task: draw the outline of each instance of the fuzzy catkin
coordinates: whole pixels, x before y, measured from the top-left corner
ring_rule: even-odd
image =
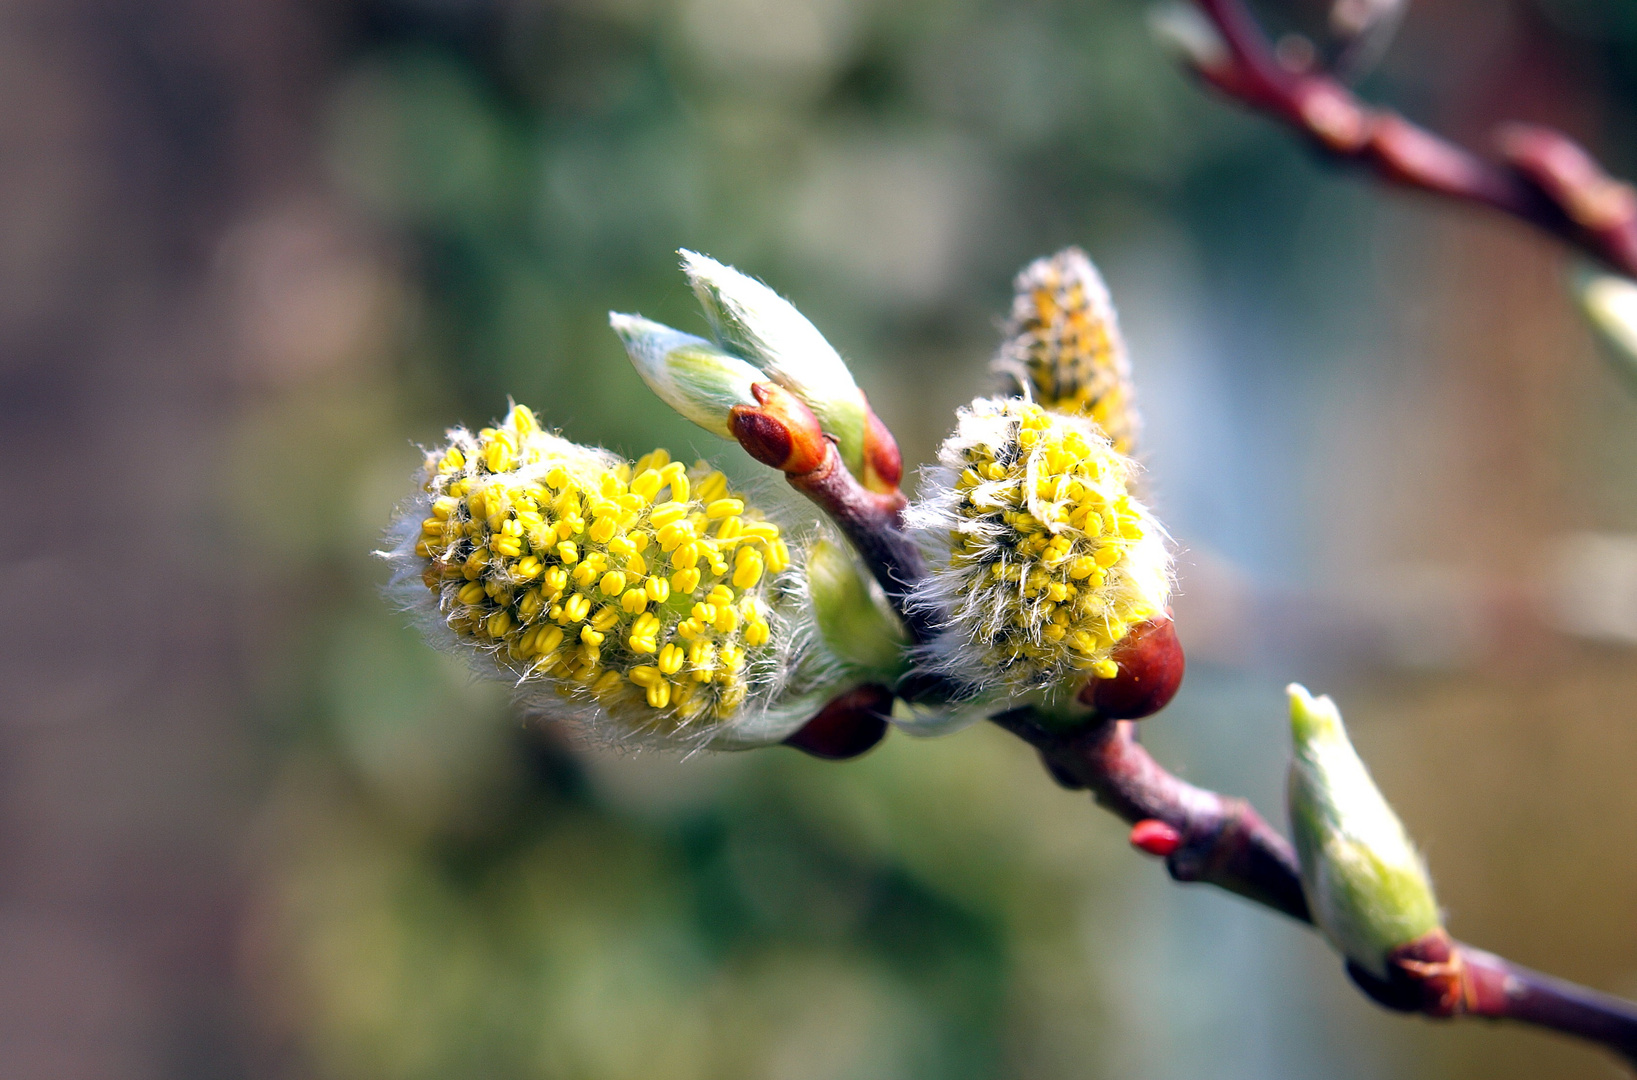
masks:
[[[941,447],[939,465],[925,474],[922,495],[905,516],[927,554],[931,572],[917,585],[910,601],[939,613],[945,627],[921,652],[922,665],[984,697],[1061,696],[1093,677],[1109,678],[1119,671],[1111,655],[1133,626],[1163,614],[1171,587],[1171,559],[1163,527],[1129,491],[1136,468],[1089,419],[1051,413],[1035,403],[1014,399],[978,399],[958,413],[956,430]]]
[[[525,707],[549,716],[577,719],[597,737],[618,744],[747,746],[776,741],[796,728],[818,703],[810,697],[822,659],[795,599],[803,589],[781,529],[729,490],[726,477],[701,463],[689,469],[660,449],[632,464],[544,431],[527,408],[515,405],[503,420],[474,434],[458,427],[427,457],[420,492],[401,513],[388,557],[398,564],[393,589],[404,605],[418,612],[439,642],[468,656],[486,671],[514,679]]]

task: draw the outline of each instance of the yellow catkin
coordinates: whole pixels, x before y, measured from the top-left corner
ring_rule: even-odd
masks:
[[[1071,248],[1030,264],[1016,277],[1013,306],[996,366],[1027,386],[1031,397],[1047,410],[1085,417],[1096,423],[1123,455],[1131,452],[1140,422],[1134,407],[1129,361],[1110,296],[1097,270],[1082,250]]]
[[[1133,467],[1092,425],[1018,399],[980,401],[962,413],[961,427],[946,445],[942,457],[953,497],[937,520],[946,531],[951,552],[948,564],[933,573],[940,603],[954,606],[959,624],[949,631],[950,671],[993,671],[1018,689],[1055,685],[1059,678],[1111,677],[1118,670],[1107,654],[1135,625],[1161,614],[1169,594],[1169,558],[1161,528],[1128,493]]]
[[[449,446],[429,454],[425,484],[430,496],[414,549],[428,564],[422,576],[458,636],[521,668],[524,678],[559,679],[562,693],[586,693],[634,725],[666,730],[724,719],[747,699],[749,660],[770,645],[771,631],[756,593],[790,560],[780,529],[730,490],[725,476],[700,463],[689,470],[660,449],[627,466],[543,432],[529,409],[516,405],[503,421],[474,435],[456,431]]]

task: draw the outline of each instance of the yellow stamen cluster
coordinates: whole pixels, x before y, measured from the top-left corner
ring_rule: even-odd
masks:
[[[933,647],[936,661],[955,677],[973,680],[973,672],[997,672],[1012,691],[1053,690],[1062,680],[1113,676],[1118,670],[1109,653],[1132,627],[1163,612],[1170,590],[1170,563],[1163,529],[1129,492],[1134,466],[1088,420],[1054,414],[1021,399],[979,400],[961,412],[958,430],[944,445],[938,493],[910,514],[920,527],[944,530],[949,558],[930,574],[923,598],[952,613],[951,626]]]
[[[1139,422],[1134,409],[1128,356],[1106,286],[1088,257],[1075,247],[1026,266],[1016,280],[1014,302],[996,366],[1018,380],[1039,404],[1052,411],[1087,417],[1097,424],[1121,453],[1131,453]]]
[[[502,423],[473,435],[457,428],[448,445],[428,455],[425,484],[430,506],[413,549],[425,563],[422,578],[458,639],[490,650],[497,661],[527,679],[549,680],[564,697],[592,698],[599,709],[631,730],[667,732],[728,719],[747,700],[750,671],[769,662],[778,622],[767,600],[769,576],[788,568],[790,555],[779,529],[729,491],[726,477],[700,462],[690,470],[658,449],[632,465],[542,431],[529,409],[515,405]]]

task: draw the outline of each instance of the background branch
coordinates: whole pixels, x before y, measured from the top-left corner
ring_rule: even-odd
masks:
[[[1502,161],[1487,160],[1387,110],[1364,103],[1339,80],[1323,70],[1294,70],[1282,64],[1270,42],[1242,0],[1195,0],[1221,39],[1222,50],[1191,50],[1190,65],[1197,75],[1228,97],[1285,123],[1328,158],[1361,167],[1387,183],[1497,210],[1538,227],[1585,254],[1630,277],[1637,277],[1637,196],[1629,185],[1609,176],[1581,146],[1554,128],[1505,124],[1495,134]]]

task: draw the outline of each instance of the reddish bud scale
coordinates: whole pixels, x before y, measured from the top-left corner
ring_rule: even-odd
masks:
[[[803,727],[785,739],[785,744],[824,760],[845,760],[859,756],[872,749],[885,737],[888,725],[885,718],[891,711],[894,695],[887,687],[877,684],[865,684],[846,692],[831,701]]]
[[[1157,819],[1146,819],[1135,823],[1129,835],[1129,840],[1132,846],[1151,855],[1163,858],[1170,856],[1181,846],[1182,838],[1181,833],[1170,825]]]
[[[1077,695],[1080,702],[1093,708],[1100,718],[1111,720],[1141,719],[1160,711],[1171,701],[1181,684],[1185,670],[1185,656],[1175,632],[1173,621],[1167,616],[1137,626],[1116,646],[1110,657],[1118,666],[1118,673],[1111,678],[1090,680]]]
[[[795,396],[774,384],[758,382],[751,389],[761,407],[738,405],[729,410],[728,429],[754,459],[791,475],[804,475],[817,469],[825,460],[828,449],[820,424],[809,408]]]
[[[866,427],[864,435],[864,475],[862,479],[866,487],[878,493],[891,493],[897,491],[902,475],[902,461],[901,454],[894,438],[887,427],[866,403]]]

